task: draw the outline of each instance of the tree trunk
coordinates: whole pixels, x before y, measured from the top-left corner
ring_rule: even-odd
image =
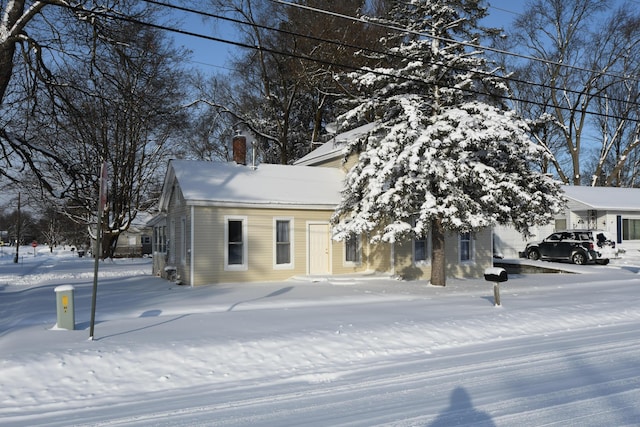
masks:
[[[432,221],[431,232],[432,247],[431,280],[431,284],[435,286],[446,286],[446,269],[445,246],[445,235],[442,223],[442,219],[439,217]]]
[[[115,251],[120,233],[115,233],[106,231],[103,235],[101,241],[101,248],[102,252],[101,255],[101,259],[112,259],[115,255]]]

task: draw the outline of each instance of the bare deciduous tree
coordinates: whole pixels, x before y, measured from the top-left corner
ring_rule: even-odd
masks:
[[[246,126],[256,138],[265,162],[288,164],[310,151],[312,141],[317,140],[325,125],[335,117],[335,101],[339,89],[333,76],[342,66],[356,67],[369,59],[364,56],[355,58],[354,51],[369,47],[379,39],[371,34],[377,29],[359,22],[290,6],[285,6],[262,0],[245,0],[223,1],[213,0],[217,7],[247,23],[238,27],[238,33],[246,44],[257,48],[241,52],[233,65],[235,71],[228,77],[233,81],[226,95],[214,100],[210,95],[208,102],[220,111],[233,116],[236,122]],[[328,3],[308,0],[299,4],[355,17],[367,4],[380,3],[355,0]]]
[[[59,163],[60,169],[70,176],[74,176],[74,170],[67,167],[56,152],[47,151],[38,142],[28,138],[25,134],[31,112],[39,106],[34,93],[40,86],[53,87],[59,84],[57,75],[51,66],[56,62],[83,55],[76,47],[75,40],[80,28],[91,28],[90,36],[95,42],[107,39],[103,31],[104,13],[115,11],[120,0],[105,0],[101,2],[56,0],[43,1],[14,0],[0,2],[0,175],[18,182],[23,172],[28,170],[35,175],[46,190],[53,190],[52,185],[41,174],[35,156],[46,156]]]
[[[173,48],[164,34],[155,29],[122,20],[114,20],[106,29],[112,42],[98,45],[89,42],[85,48],[92,53],[83,60],[78,59],[59,65],[56,71],[60,76],[56,87],[44,89],[39,93],[38,109],[31,112],[34,125],[29,128],[29,136],[58,157],[76,175],[72,180],[64,170],[60,170],[58,161],[47,156],[37,156],[40,172],[53,187],[62,209],[72,219],[90,226],[91,231],[95,231],[95,216],[101,163],[106,161],[108,168],[108,209],[103,214],[103,257],[112,257],[121,231],[127,230],[140,211],[144,211],[155,205],[162,170],[170,150],[184,130],[187,120],[182,106],[184,99],[182,63],[184,59],[181,53]],[[90,34],[79,34],[78,40],[91,41]]]
[[[627,6],[609,15],[610,2],[603,0],[534,0],[529,3],[524,14],[514,22],[510,47],[523,49],[522,53],[535,58],[521,63],[516,76],[520,78],[513,86],[521,103],[517,106],[522,114],[536,122],[534,137],[553,157],[551,163],[560,180],[568,184],[611,184],[618,181],[617,177],[632,152],[637,149],[638,141],[633,137],[634,109],[637,104],[637,81],[630,81],[629,76],[637,75],[636,53],[640,42],[637,11]],[[596,144],[598,154],[591,172],[591,177],[585,176],[585,168],[591,154],[588,143],[594,138],[594,128],[599,130],[601,138]]]

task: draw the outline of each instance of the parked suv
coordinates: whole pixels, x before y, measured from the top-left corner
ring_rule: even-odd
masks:
[[[605,232],[600,230],[564,230],[552,234],[540,242],[532,242],[527,245],[524,252],[520,253],[521,257],[525,257],[534,260],[542,259],[551,260],[567,260],[580,265],[592,262],[604,265],[608,264],[610,259],[615,253],[615,242],[608,238]]]

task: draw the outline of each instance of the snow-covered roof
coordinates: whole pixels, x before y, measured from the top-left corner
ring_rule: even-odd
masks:
[[[333,209],[340,201],[344,173],[334,168],[265,164],[261,164],[254,168],[233,163],[183,160],[171,160],[167,179],[175,178],[188,205],[207,205],[249,207],[277,207],[319,209]],[[165,193],[162,198],[168,197],[166,185],[170,183],[165,180]],[[165,198],[164,203],[169,202]]]
[[[330,140],[309,153],[294,163],[296,165],[311,165],[341,157],[343,150],[348,142],[356,138],[358,138],[366,134],[378,124],[376,121],[345,132],[338,134]]]
[[[636,188],[602,187],[578,186],[562,186],[567,198],[585,205],[587,209],[600,210],[640,211],[640,189]]]

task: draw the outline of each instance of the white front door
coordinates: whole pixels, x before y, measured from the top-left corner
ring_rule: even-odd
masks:
[[[309,224],[308,232],[309,236],[308,240],[309,244],[309,275],[323,275],[330,274],[330,247],[329,224]]]

